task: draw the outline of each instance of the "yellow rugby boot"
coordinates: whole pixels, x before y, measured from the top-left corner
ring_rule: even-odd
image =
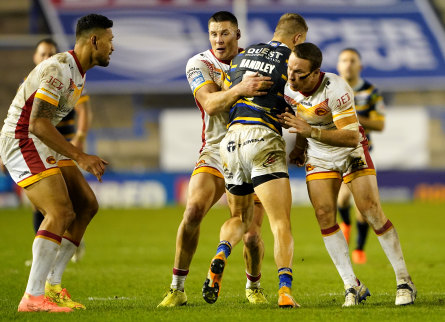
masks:
[[[265,296],[264,292],[262,288],[246,288],[246,297],[251,304],[267,304],[268,302],[267,298]]]
[[[61,307],[67,307],[76,310],[82,309],[85,310],[86,308],[83,304],[76,302],[71,299],[71,296],[66,289],[67,288],[62,288],[61,284],[53,285],[52,285],[47,281],[45,285],[45,295],[49,298],[55,303]]]
[[[162,301],[157,307],[173,307],[182,306],[187,304],[187,297],[185,293],[185,291],[183,291],[176,289],[170,289]]]

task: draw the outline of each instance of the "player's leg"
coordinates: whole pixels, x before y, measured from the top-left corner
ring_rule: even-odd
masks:
[[[270,225],[274,238],[274,256],[278,271],[279,283],[279,307],[299,307],[299,305],[293,298],[291,294],[292,280],[292,265],[294,244],[292,235],[290,218],[291,198],[291,194],[289,180],[286,176],[275,179],[259,184],[255,187],[255,192],[261,201],[269,219]]]
[[[243,237],[244,246],[243,253],[246,266],[246,274],[247,278],[246,285],[246,296],[250,303],[257,304],[268,303],[268,302],[260,285],[261,271],[261,266],[264,255],[264,244],[261,235],[261,230],[264,214],[264,208],[256,195],[254,194],[253,219],[248,231]]]
[[[369,228],[368,224],[355,205],[356,220],[357,232],[357,243],[356,247],[353,251],[351,256],[353,263],[358,264],[365,264],[367,260],[366,254],[364,248],[367,238]]]
[[[25,294],[19,306],[19,311],[29,311],[40,310],[61,311],[66,312],[72,309],[63,307],[50,308],[48,300],[44,297],[45,291],[45,282],[52,265],[60,248],[63,233],[75,218],[75,215],[62,174],[56,174],[45,178],[25,188],[25,192],[32,203],[38,209],[46,216],[40,226],[33,244],[33,259],[27,287]]]
[[[231,252],[232,248],[242,240],[244,235],[248,230],[252,222],[253,216],[253,200],[251,192],[252,188],[251,186],[246,194],[236,195],[231,193],[230,190],[226,190],[227,200],[229,205],[231,216],[229,219],[225,221],[220,230],[220,241],[216,251],[216,255],[212,258],[207,276],[203,286],[203,297],[206,302],[210,304],[215,303],[218,298],[221,287],[222,278],[227,259]]]
[[[396,299],[396,305],[413,304],[416,296],[416,290],[406,267],[398,235],[394,227],[390,221],[385,215],[381,207],[376,176],[374,175],[365,175],[354,178],[349,184],[358,208],[366,220],[374,230],[382,247],[394,270],[398,287]]]
[[[184,289],[184,285],[193,256],[197,248],[200,231],[200,225],[202,220],[209,210],[221,197],[225,190],[224,180],[214,174],[206,172],[200,172],[191,176],[188,189],[186,208],[183,215],[183,218],[179,226],[176,238],[176,248],[172,280],[169,292],[158,306],[161,307],[172,307],[186,304],[187,298]]]
[[[336,203],[338,194],[341,184],[339,178],[331,178],[311,180],[309,176],[307,184],[310,199],[314,209],[316,217],[318,221],[326,248],[339,274],[343,281],[345,289],[345,301],[343,306],[353,306],[366,299],[369,294],[369,290],[364,285],[360,283],[353,271],[349,255],[349,249],[343,234],[336,222]]]
[[[69,196],[73,206],[76,217],[64,233],[59,251],[48,276],[45,290],[47,296],[60,305],[69,307],[75,309],[85,309],[85,306],[72,300],[68,292],[62,286],[62,277],[68,263],[78,248],[88,225],[98,210],[98,204],[95,196],[92,190],[77,166],[70,160],[64,160],[60,168],[68,189]]]
[[[339,225],[343,233],[348,244],[349,244],[351,225],[350,213],[351,209],[351,193],[349,189],[346,184],[342,184],[339,192],[337,204],[338,208],[338,211],[343,222]]]
[[[35,233],[37,233],[42,222],[44,218],[43,214],[37,209],[33,207],[33,225]]]

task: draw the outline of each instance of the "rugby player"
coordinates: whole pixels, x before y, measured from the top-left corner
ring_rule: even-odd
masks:
[[[317,45],[306,43],[295,46],[289,59],[288,72],[288,80],[285,90],[285,98],[295,111],[296,115],[286,112],[283,116],[286,125],[292,127],[291,132],[308,139],[306,170],[306,178],[309,196],[315,212],[327,250],[345,285],[345,298],[344,307],[356,305],[370,295],[368,288],[358,280],[353,271],[349,256],[348,246],[336,220],[336,204],[340,187],[343,181],[351,191],[358,209],[374,230],[385,253],[395,271],[397,286],[395,305],[413,304],[416,296],[416,289],[407,270],[396,230],[381,208],[375,170],[368,149],[367,139],[357,119],[354,106],[354,93],[350,86],[340,77],[334,74],[321,72],[322,54]],[[301,149],[293,152],[300,155],[305,152]]]
[[[355,107],[359,123],[364,128],[368,143],[369,151],[373,150],[370,137],[370,131],[383,131],[385,123],[385,118],[383,98],[376,87],[361,77],[362,64],[360,52],[353,48],[345,48],[339,54],[337,66],[337,70],[342,78],[350,85],[354,92],[354,99]],[[351,202],[351,192],[343,182],[339,192],[338,203],[338,210],[343,221],[340,225],[341,230],[345,236],[347,242],[349,243],[351,224],[350,216]],[[352,261],[357,264],[365,264],[367,260],[364,248],[369,227],[367,223],[356,207],[355,208],[357,223],[356,222],[358,234],[356,247],[352,253]]]
[[[88,132],[92,117],[90,103],[89,95],[86,94],[84,89],[81,96],[72,111],[67,115],[57,124],[56,129],[69,141],[74,145],[83,151],[86,137]],[[41,40],[37,43],[33,59],[34,64],[37,65],[57,53],[57,44],[50,38],[46,38]],[[43,214],[37,209],[33,209],[33,224],[35,233],[37,233],[44,218]],[[85,250],[83,239],[72,258],[72,262],[77,262],[84,256]],[[76,113],[77,115],[77,131],[75,125]]]
[[[291,295],[293,244],[290,221],[291,196],[284,141],[281,135],[281,127],[275,115],[282,113],[287,105],[284,100],[284,86],[286,82],[287,60],[294,45],[305,41],[308,28],[304,19],[299,14],[287,13],[280,18],[271,41],[251,46],[232,60],[231,67],[226,79],[228,87],[233,88],[247,75],[258,73],[272,77],[273,85],[266,96],[251,97],[246,95],[236,101],[230,111],[228,132],[220,144],[220,150],[226,186],[226,193],[232,217],[224,223],[220,232],[220,242],[211,263],[203,288],[203,298],[209,303],[213,303],[218,299],[224,269],[232,248],[239,242],[250,226],[252,219],[251,210],[254,191],[268,214],[275,242],[274,252],[279,278],[279,296],[278,303],[280,307],[299,307]]]
[[[181,224],[178,229],[176,241],[176,249],[171,286],[169,291],[158,307],[171,307],[185,305],[187,301],[184,285],[192,259],[197,247],[200,230],[200,224],[203,218],[214,204],[220,199],[224,192],[224,180],[219,151],[219,143],[227,131],[226,126],[228,122],[228,110],[238,98],[245,95],[252,96],[267,94],[264,90],[271,86],[270,78],[262,76],[247,77],[243,82],[227,91],[221,91],[225,75],[230,67],[230,61],[239,53],[238,40],[241,36],[236,17],[232,13],[225,11],[220,11],[211,16],[208,22],[209,37],[211,49],[193,56],[188,62],[186,68],[186,74],[198,108],[201,112],[203,122],[202,135],[202,146],[199,157],[189,182],[186,207]],[[250,231],[244,235],[247,280],[246,289],[246,296],[250,303],[266,303],[267,301],[260,286],[261,266],[264,251],[260,233],[262,217],[256,219]]]
[[[0,155],[9,173],[16,183],[23,188],[31,203],[44,214],[45,218],[39,228],[32,246],[33,260],[27,286],[18,308],[19,312],[41,311],[50,312],[69,312],[75,309],[86,308],[81,304],[73,301],[67,291],[61,287],[62,275],[68,262],[73,255],[89,223],[99,208],[96,197],[73,160],[83,169],[93,174],[100,182],[105,170],[107,162],[97,156],[85,154],[82,150],[69,143],[55,128],[56,124],[73,109],[81,94],[84,86],[85,72],[95,66],[108,66],[113,47],[112,21],[102,15],[90,14],[79,19],[76,28],[76,42],[73,50],[55,55],[36,66],[21,85],[10,107],[0,137]],[[45,282],[51,269],[52,274],[51,283]]]

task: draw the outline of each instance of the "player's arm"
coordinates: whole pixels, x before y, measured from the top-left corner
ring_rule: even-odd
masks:
[[[355,147],[359,142],[359,124],[357,119],[353,102],[353,96],[352,91],[348,86],[342,90],[338,91],[341,95],[332,95],[329,98],[329,104],[332,104],[331,108],[334,122],[336,129],[321,129],[317,127],[313,127],[309,124],[304,119],[299,116],[295,116],[288,112],[284,113],[284,120],[287,125],[291,126],[290,132],[300,134],[304,137],[313,139],[329,145],[341,147]]]
[[[296,134],[296,138],[295,145],[293,149],[289,154],[289,162],[298,166],[301,167],[306,163],[306,159],[307,139],[301,135]]]
[[[365,130],[374,131],[383,131],[385,123],[384,120],[380,119],[372,119],[371,117],[361,116],[363,115],[358,115],[358,120]]]
[[[75,107],[77,118],[77,129],[75,135],[71,141],[71,145],[72,144],[77,147],[83,151],[84,149],[84,145],[90,126],[92,119],[92,114],[90,102],[88,96],[82,96],[79,100]]]
[[[70,143],[64,138],[51,122],[56,110],[56,106],[42,99],[35,97],[34,100],[30,118],[29,131],[41,140],[46,145],[55,151],[77,162],[81,168],[95,175],[100,182],[105,169],[106,161],[96,156],[85,154],[81,150]]]
[[[252,75],[246,75],[240,83],[230,88],[226,87],[222,89],[216,84],[212,82],[203,86],[196,91],[195,97],[208,115],[215,115],[229,109],[242,97],[249,97],[265,95],[268,94],[266,90],[270,88],[273,84],[270,77],[254,74]]]

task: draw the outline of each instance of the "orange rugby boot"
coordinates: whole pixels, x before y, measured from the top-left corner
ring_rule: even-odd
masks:
[[[358,264],[365,264],[367,261],[367,259],[365,251],[357,249],[352,252],[352,259],[353,263]]]
[[[226,258],[224,252],[220,252],[212,258],[209,270],[204,284],[202,290],[202,294],[204,299],[207,303],[211,304],[215,303],[218,298],[221,287],[222,277],[226,262]]]
[[[291,291],[289,287],[283,286],[279,289],[279,293],[278,304],[280,308],[299,308],[300,306],[295,300],[291,294]]]
[[[41,312],[39,311],[48,312],[71,312],[73,309],[66,307],[59,307],[56,303],[52,302],[49,298],[44,295],[37,296],[33,296],[27,293],[25,293],[20,302],[18,308],[18,312]]]

